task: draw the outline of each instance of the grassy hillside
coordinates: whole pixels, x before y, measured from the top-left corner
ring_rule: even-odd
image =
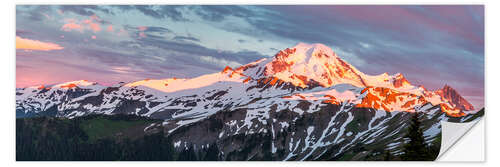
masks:
[[[125,137],[134,139],[144,135],[144,128],[145,128],[153,123],[158,123],[158,120],[152,120],[143,118],[139,119],[129,120],[123,120],[111,119],[114,117],[104,116],[100,116],[88,119],[84,119],[79,122],[79,127],[87,134],[90,141],[94,141],[101,138],[112,137]]]
[[[154,123],[160,123],[162,120],[154,120],[142,117],[127,115],[116,115],[112,116],[98,115],[92,115],[73,119],[46,117],[22,118],[16,120],[16,159],[21,161],[42,160],[173,160],[174,151],[172,143],[162,133],[161,128],[153,133],[150,131],[145,132],[144,128]]]

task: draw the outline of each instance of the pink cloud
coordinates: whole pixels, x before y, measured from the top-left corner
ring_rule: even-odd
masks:
[[[94,14],[95,15],[93,15],[89,17],[93,20],[101,21],[101,20],[98,16]]]
[[[145,33],[143,32],[148,29],[147,28],[146,26],[140,26],[138,27],[137,27],[140,32],[139,33],[139,37],[144,38],[146,37]]]
[[[90,16],[90,21],[87,23],[92,31],[97,32],[101,31],[101,28],[99,23],[97,22],[97,23],[93,21],[102,21],[101,20],[98,16],[94,14],[95,15]]]
[[[113,26],[111,25],[110,24],[107,28],[108,33],[109,32],[113,32]]]
[[[45,13],[42,13],[42,15],[43,15],[49,20],[53,20],[54,18]]]
[[[123,29],[125,28],[121,28],[119,32],[118,31],[118,36],[127,35],[128,35],[128,32]]]
[[[95,21],[99,21],[101,20],[98,16],[94,15],[89,17],[91,18],[80,21],[73,19],[65,19],[65,20],[67,23],[62,26],[61,29],[65,31],[78,30],[78,31],[83,32],[83,30],[90,30],[94,32],[94,33],[98,32],[102,30],[100,25],[99,22],[95,22]]]
[[[81,22],[85,24],[90,24],[92,21],[90,19],[86,19]]]
[[[64,47],[54,43],[38,41],[39,40],[34,40],[18,37],[20,36],[16,36],[16,49],[27,50],[38,50],[45,51],[56,50],[60,50],[64,48]]]
[[[140,37],[145,38],[146,36],[144,32],[140,32],[139,35]]]
[[[68,32],[72,30],[77,30],[81,32],[83,32],[84,28],[82,25],[72,22],[65,24],[60,28],[64,31],[68,31]]]
[[[92,31],[97,32],[101,31],[101,28],[99,24],[97,23],[92,22],[88,24],[90,25],[89,26]]]
[[[139,31],[143,31],[147,30],[147,27],[145,26],[140,26],[138,27]]]

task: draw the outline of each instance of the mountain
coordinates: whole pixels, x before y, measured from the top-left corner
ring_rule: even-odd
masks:
[[[430,143],[440,135],[440,121],[464,122],[477,117],[473,107],[449,86],[437,91],[430,91],[421,86],[414,86],[401,74],[390,75],[386,73],[373,76],[365,74],[340,58],[327,46],[320,44],[307,44],[301,43],[294,47],[285,49],[270,58],[263,59],[235,68],[227,67],[220,72],[205,75],[194,78],[149,79],[128,83],[122,83],[111,86],[103,86],[96,83],[83,80],[53,85],[39,86],[16,89],[16,117],[52,116],[72,118],[94,114],[130,114],[165,120],[162,125],[165,132],[174,142],[175,149],[191,149],[200,150],[215,143],[220,149],[222,160],[341,160],[378,159],[386,148],[396,155],[401,153],[407,126],[412,112],[422,112],[423,129],[426,141]]]
[[[468,110],[466,111],[474,110],[474,107],[461,96],[460,95],[459,93],[448,85],[446,85],[441,89],[436,91],[437,94],[450,102],[450,104],[453,104],[455,108],[457,108],[461,110]]]

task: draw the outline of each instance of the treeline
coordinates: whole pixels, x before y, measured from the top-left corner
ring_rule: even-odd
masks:
[[[333,151],[334,152],[341,148],[334,145],[321,156],[318,160],[339,161],[348,161],[352,160],[367,161],[434,161],[437,157],[440,151],[441,143],[441,134],[439,134],[430,142],[425,140],[423,130],[422,119],[424,115],[418,112],[414,112],[410,117],[408,126],[401,133],[405,133],[403,137],[405,142],[401,146],[397,146],[396,149],[390,148],[386,142],[380,141],[386,144],[368,144],[358,143],[354,145],[352,149],[346,151],[334,157],[331,156]]]
[[[175,148],[172,140],[164,135],[162,129],[152,134],[141,134],[134,138],[108,136],[90,140],[88,134],[82,127],[89,127],[89,120],[102,119],[118,121],[142,121],[150,123],[151,119],[130,115],[116,115],[112,116],[92,115],[71,119],[44,117],[16,119],[16,160],[21,161],[70,161],[74,160],[83,161],[184,161],[210,161],[223,160],[217,144],[213,143],[202,149],[180,143],[180,147]],[[406,137],[407,141],[402,152],[397,154],[390,152],[388,148],[379,148],[380,150],[365,149],[362,145],[350,154],[344,155],[340,158],[323,157],[319,160],[351,160],[353,155],[366,151],[372,151],[378,154],[366,157],[363,160],[410,161],[418,161],[435,160],[440,150],[441,139],[439,135],[431,144],[425,142],[419,113],[415,113],[411,118]],[[232,140],[247,144],[241,150],[228,153],[224,156],[229,160],[252,160],[249,156],[253,149],[258,148],[263,154],[258,156],[253,155],[255,160],[272,160],[276,155],[271,155],[271,136],[235,136]],[[276,152],[279,156],[280,149]]]
[[[410,125],[407,129],[407,132],[404,138],[408,140],[408,142],[404,144],[402,153],[397,155],[393,155],[389,150],[385,150],[384,155],[384,160],[413,161],[432,161],[436,159],[440,152],[442,139],[440,134],[429,144],[425,142],[425,138],[422,129],[422,122],[421,118],[423,115],[418,112],[414,112],[410,120]],[[467,118],[464,122],[472,121],[480,118],[484,116],[484,108],[478,111],[478,112]],[[455,122],[459,122],[460,118],[454,117],[450,117],[448,121]]]
[[[403,149],[403,153],[398,157],[394,156],[393,157],[406,161],[432,161],[436,159],[440,151],[441,141],[441,134],[429,144],[426,143],[425,140],[422,128],[421,114],[418,111],[412,114],[406,137],[409,141],[405,144]]]
[[[216,144],[212,144],[207,148],[202,149],[198,152],[191,146],[186,149],[180,150],[175,149],[172,141],[167,137],[165,137],[162,131],[152,134],[143,136],[137,139],[119,139],[111,137],[103,138],[93,141],[88,140],[88,136],[80,126],[81,120],[97,118],[101,116],[90,116],[72,120],[44,117],[42,117],[16,120],[16,159],[19,161],[71,161],[75,160],[80,161],[86,160],[95,161],[169,161],[176,160],[181,161],[204,160],[219,160],[219,150]],[[142,119],[131,116],[106,116],[106,118],[117,120],[125,120]]]

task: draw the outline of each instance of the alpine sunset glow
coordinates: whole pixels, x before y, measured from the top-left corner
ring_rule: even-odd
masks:
[[[16,37],[16,49],[25,50],[38,50],[42,51],[59,50],[65,48],[57,44],[48,42],[43,42],[41,41],[28,39],[17,36]]]
[[[16,55],[17,87],[58,83],[83,79],[109,84],[138,81],[145,78],[158,79],[175,77],[182,78],[191,78],[219,71],[227,66],[234,68],[259,59],[273,57],[280,51],[300,43],[321,43],[330,48],[340,57],[367,74],[374,75],[386,72],[390,74],[402,73],[408,82],[414,85],[425,85],[428,90],[438,90],[446,84],[452,85],[466,99],[479,109],[484,105],[484,7],[480,5],[286,5],[255,6],[217,5],[200,6],[196,5],[81,5],[16,5],[16,36],[39,45],[18,45]],[[40,52],[25,52],[31,49]]]

